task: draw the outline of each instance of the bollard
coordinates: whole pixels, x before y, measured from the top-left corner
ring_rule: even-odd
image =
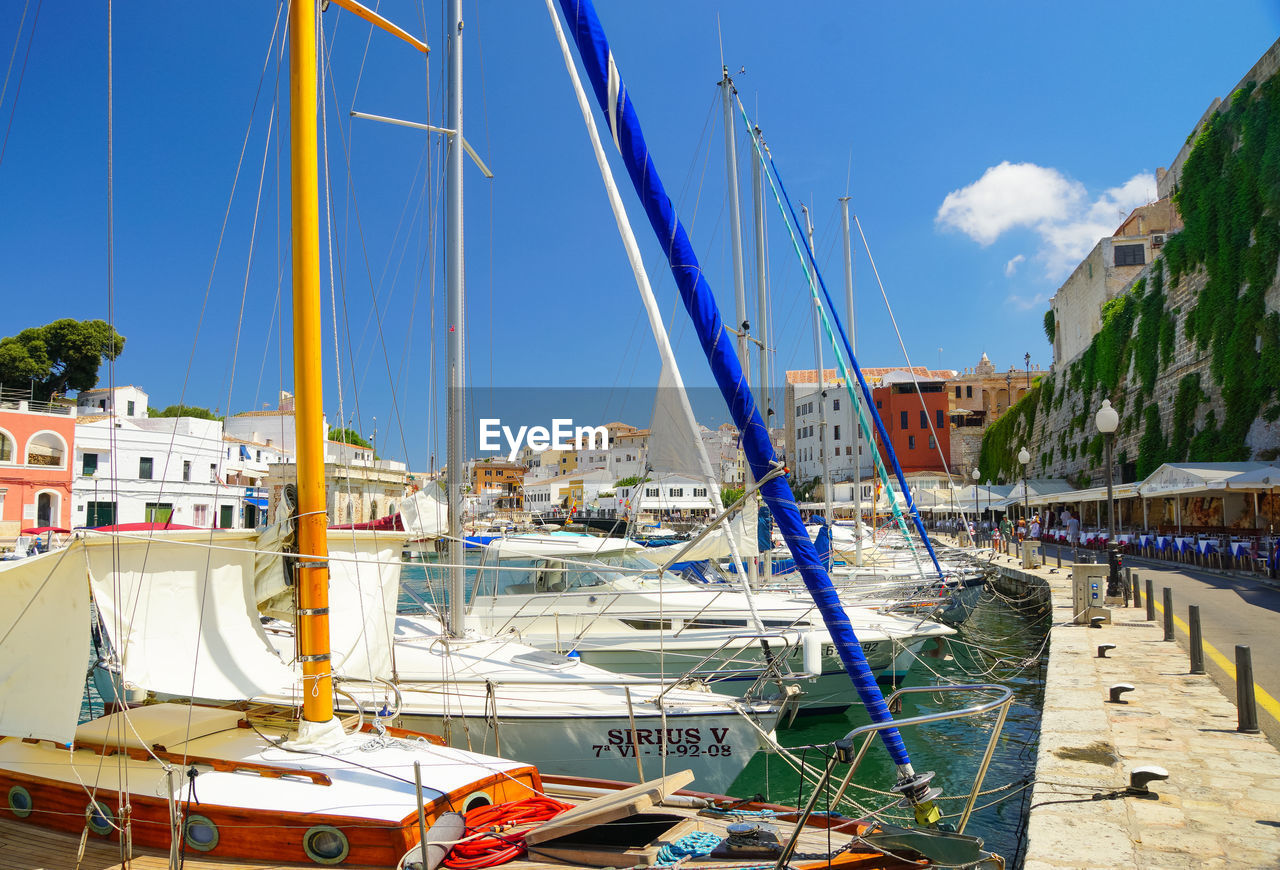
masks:
[[[1123,605],[1126,608],[1130,606],[1130,591],[1131,589],[1130,574],[1131,569],[1127,566],[1122,566],[1121,571],[1123,572],[1120,581],[1121,591],[1122,589]],[[1122,558],[1117,554],[1117,559]]]
[[[1152,579],[1145,580],[1146,604],[1146,620],[1151,622],[1155,621],[1155,609],[1154,588]]]
[[[1205,668],[1203,642],[1199,607],[1191,604],[1188,609],[1188,618],[1190,633],[1190,673],[1194,675],[1202,675],[1206,673]]]
[[[1135,572],[1131,572],[1132,584],[1133,607],[1142,607],[1142,596],[1139,575]]]
[[[1170,587],[1163,587],[1163,600],[1164,632],[1163,641],[1167,642],[1171,642],[1175,641],[1172,598],[1172,591]]]
[[[1259,733],[1258,719],[1255,698],[1250,645],[1236,645],[1235,652],[1237,682],[1238,732],[1253,734]]]
[[[1057,569],[1062,569],[1062,546],[1060,543],[1055,546],[1056,558],[1056,565]]]

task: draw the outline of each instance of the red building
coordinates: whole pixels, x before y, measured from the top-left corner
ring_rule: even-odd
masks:
[[[0,395],[0,538],[13,538],[24,528],[42,526],[71,527],[71,492],[73,473],[71,464],[74,453],[75,408],[10,398]]]
[[[916,382],[908,371],[890,371],[881,380],[881,385],[872,390],[872,395],[899,462],[904,473],[923,471],[944,471],[944,459],[950,456],[950,428],[948,395],[943,380],[925,380],[916,375]],[[878,445],[883,459],[888,466],[888,458],[882,445]]]

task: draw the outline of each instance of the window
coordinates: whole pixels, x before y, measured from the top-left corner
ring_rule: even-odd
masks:
[[[927,411],[922,409],[920,412],[920,429],[928,429],[929,425]]]
[[[944,426],[944,413],[942,409],[936,409],[936,427],[941,430]]]
[[[135,412],[135,401],[127,401],[127,416],[134,416]]]
[[[973,398],[973,386],[969,385],[965,387],[966,393],[966,398]]]
[[[881,409],[882,408],[882,404],[881,400],[876,400],[876,405],[877,409]]]
[[[1144,245],[1140,244],[1133,244],[1129,245],[1116,245],[1114,248],[1114,266],[1124,266],[1143,265],[1145,261]]]
[[[210,482],[218,482],[217,467],[216,463],[210,463]]]
[[[191,467],[191,462],[183,460],[182,481],[190,481]]]
[[[139,478],[145,480],[149,480],[153,479],[153,457],[141,457],[139,460]]]
[[[146,503],[144,513],[144,522],[151,523],[167,523],[171,521],[174,506],[170,503]]]
[[[13,442],[6,433],[0,432],[0,462],[13,462]]]
[[[645,497],[650,498],[656,498],[660,496],[660,492],[659,488],[655,487],[645,487]]]
[[[838,411],[840,407],[840,400],[836,397],[833,401],[833,410]]]
[[[908,437],[908,450],[915,450],[915,437],[916,436],[912,435]]]
[[[683,497],[683,487],[669,487],[669,496],[672,498],[678,498]]]
[[[98,454],[94,453],[84,453],[82,460],[82,476],[92,476],[96,473],[98,466]]]
[[[900,428],[904,430],[908,428],[909,424],[908,413],[907,411],[900,411]]]
[[[955,398],[961,398],[961,392],[962,388],[959,386],[955,386]]]
[[[707,488],[693,488],[693,496],[696,498],[703,498],[707,497]]]
[[[193,506],[193,524],[200,527],[206,527],[208,523],[209,506],[205,504],[198,504]]]
[[[32,436],[27,443],[27,457],[26,464],[30,466],[57,468],[64,467],[64,459],[65,449],[63,439],[53,432],[45,431]]]
[[[94,528],[114,524],[116,516],[116,503],[109,501],[89,501],[85,523],[87,527]]]
[[[796,415],[798,416],[802,414],[803,412],[803,406],[797,406],[796,409]]]
[[[833,428],[833,440],[840,440],[840,426],[836,424]]]
[[[929,443],[928,445],[930,450],[936,449],[936,444],[934,436],[930,435],[929,439]]]

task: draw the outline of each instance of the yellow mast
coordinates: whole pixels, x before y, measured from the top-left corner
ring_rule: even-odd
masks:
[[[297,622],[299,658],[303,667],[303,722],[326,723],[333,719],[328,608],[327,515],[324,469],[323,401],[321,359],[318,174],[317,163],[316,0],[292,0],[289,16],[290,58],[291,176],[294,372],[297,455],[298,521]]]

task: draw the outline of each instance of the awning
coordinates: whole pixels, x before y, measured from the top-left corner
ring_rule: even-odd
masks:
[[[266,509],[268,505],[268,499],[265,497],[251,497],[247,496],[242,499],[247,504],[252,505],[260,509]]]

